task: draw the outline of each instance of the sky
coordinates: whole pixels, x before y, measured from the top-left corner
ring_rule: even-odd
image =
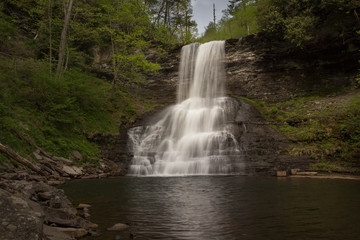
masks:
[[[222,15],[222,10],[226,9],[227,8],[228,0],[191,0],[193,8],[193,15],[194,15],[193,19],[197,22],[197,26],[199,35],[203,34],[205,31],[205,27],[210,23],[208,22],[213,21],[213,4],[215,4],[216,14],[216,21],[220,20],[223,14]]]

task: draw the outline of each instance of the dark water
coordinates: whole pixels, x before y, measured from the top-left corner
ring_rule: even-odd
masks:
[[[221,240],[238,239],[250,240],[273,239],[324,239],[345,240],[360,239],[360,182],[343,180],[275,178],[241,177],[233,176],[229,177],[218,177],[134,178],[128,177],[113,179],[74,181],[61,186],[76,205],[81,202],[93,205],[90,212],[92,221],[100,225],[101,236],[94,239],[129,239],[130,232],[134,234],[136,239],[217,239]],[[116,223],[127,223],[131,225],[129,230],[119,234],[105,230]]]

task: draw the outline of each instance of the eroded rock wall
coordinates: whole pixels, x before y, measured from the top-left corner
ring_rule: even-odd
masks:
[[[360,45],[356,48],[345,45],[337,46],[314,46],[308,49],[302,49],[292,50],[288,49],[284,43],[269,40],[259,35],[250,35],[245,38],[226,40],[227,87],[229,94],[254,99],[275,102],[287,100],[296,95],[301,95],[332,88],[333,89],[346,87],[354,84],[358,66],[358,60],[360,59],[359,50]]]

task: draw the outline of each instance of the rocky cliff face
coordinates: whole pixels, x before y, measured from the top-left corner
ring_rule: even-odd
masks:
[[[327,88],[340,88],[353,85],[357,72],[359,53],[359,47],[341,46],[315,46],[311,49],[301,50],[289,50],[284,44],[277,42],[271,42],[261,36],[251,35],[244,38],[227,40],[226,43],[227,82],[229,94],[254,99],[275,102],[286,100],[296,95],[298,96],[322,89]]]
[[[288,170],[292,168],[307,168],[310,159],[286,155],[290,142],[284,137],[277,133],[253,106],[238,97],[243,97],[270,102],[278,102],[325,88],[341,88],[354,85],[357,66],[358,52],[356,48],[349,49],[345,46],[315,48],[306,50],[290,51],[281,43],[272,43],[261,37],[255,35],[251,35],[245,38],[226,40],[227,94],[237,99],[241,106],[237,113],[237,123],[239,131],[237,139],[245,150],[243,160],[246,164],[248,174],[272,174],[277,170]],[[162,108],[176,101],[177,75],[180,49],[171,56],[168,61],[163,64],[163,68],[158,76],[151,76],[141,91],[152,99],[157,101]],[[126,129],[121,129],[119,135],[98,136],[94,139],[102,148],[104,157],[115,161],[125,169],[129,165],[132,155],[126,144],[127,140]],[[146,115],[134,125],[146,125],[155,112]]]

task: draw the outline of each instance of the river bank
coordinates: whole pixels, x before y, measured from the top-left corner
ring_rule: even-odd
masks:
[[[33,156],[27,159],[21,156],[7,146],[1,145],[1,151],[12,159],[14,164],[11,168],[8,164],[1,164],[0,175],[0,235],[2,240],[38,240],[42,239],[55,240],[69,240],[78,239],[96,234],[97,225],[88,220],[89,214],[87,205],[81,205],[75,208],[62,190],[54,187],[74,179],[105,178],[111,176],[119,176],[125,174],[114,162],[107,160],[102,161],[97,164],[80,164],[79,161],[82,157],[79,152],[73,152],[73,159],[68,159],[61,157],[54,156],[39,148],[33,152]]]

